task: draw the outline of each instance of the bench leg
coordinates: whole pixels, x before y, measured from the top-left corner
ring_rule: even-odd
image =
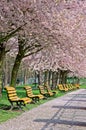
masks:
[[[18,109],[22,110],[21,104],[22,105],[20,101],[16,101],[14,102],[10,101],[11,105],[10,111],[11,109],[12,111],[14,107],[15,109],[14,103],[16,103],[16,105],[18,108]]]
[[[16,101],[17,106],[21,111],[22,109],[21,104],[22,103],[18,101],[17,103]]]
[[[11,107],[10,110],[13,110],[14,106],[13,107],[13,102],[9,102],[11,103]]]
[[[32,98],[33,102],[34,103],[39,102],[39,97],[37,96]]]

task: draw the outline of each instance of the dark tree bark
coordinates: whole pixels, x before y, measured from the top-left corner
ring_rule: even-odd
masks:
[[[14,34],[20,30],[22,26],[19,27],[11,32],[7,33],[1,32],[0,35],[0,96],[2,96],[2,92],[3,78],[3,74],[2,76],[3,70],[3,62],[6,54],[9,50],[6,51],[5,48],[6,50],[4,43],[5,42],[7,42],[10,38],[14,36]],[[24,25],[23,24],[23,26],[24,26]]]
[[[68,71],[64,70],[60,70],[60,83],[62,84],[66,84],[67,82],[67,77]]]
[[[45,71],[44,74],[44,87],[48,82],[48,71]]]
[[[23,37],[19,36],[18,38],[18,42],[19,50],[17,55],[15,61],[12,71],[11,77],[11,81],[10,85],[14,87],[16,86],[16,81],[18,73],[19,68],[22,60],[23,58],[31,55],[38,52],[44,48],[39,44],[37,47],[37,43],[34,42],[33,44],[29,45],[27,39],[26,39],[24,35],[24,37],[22,36]],[[40,85],[40,80],[39,83]]]
[[[51,86],[50,82],[51,82],[52,71],[50,70],[49,69],[48,81],[48,85]]]
[[[3,80],[2,81],[3,77],[3,63],[5,56],[6,52],[5,54],[5,46],[2,44],[0,44],[0,96],[2,96],[2,92]]]
[[[52,85],[51,89],[56,89],[57,85],[58,73],[56,72],[52,72]]]
[[[24,72],[24,84],[26,84],[27,80],[27,69],[25,67]]]
[[[38,85],[42,84],[40,82],[40,71],[38,71],[37,74],[38,81]]]
[[[16,57],[14,65],[12,71],[11,77],[11,81],[10,86],[11,86],[15,87],[16,85],[17,76],[20,65],[22,60],[22,57],[19,52],[18,55]]]
[[[36,83],[37,79],[37,75],[35,70],[34,76],[35,74],[35,87],[37,87],[37,81]]]

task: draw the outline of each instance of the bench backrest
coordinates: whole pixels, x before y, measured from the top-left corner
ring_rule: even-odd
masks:
[[[10,87],[8,86],[6,87],[5,87],[7,94],[9,100],[18,99],[18,97],[16,91],[14,87]]]
[[[43,86],[39,86],[39,89],[41,94],[45,94],[45,91]]]
[[[50,86],[47,85],[45,86],[48,92],[51,92],[51,90]]]
[[[29,97],[33,96],[32,88],[30,86],[26,86],[24,87],[25,89],[28,97],[29,95]]]

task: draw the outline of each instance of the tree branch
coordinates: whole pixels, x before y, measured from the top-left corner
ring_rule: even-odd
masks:
[[[17,32],[26,24],[22,25],[8,34],[7,35],[2,37],[1,39],[0,37],[0,44],[4,42],[6,42]]]
[[[29,56],[38,52],[42,50],[44,47],[42,47],[38,49],[32,52],[31,52],[28,54],[23,57],[25,57]]]

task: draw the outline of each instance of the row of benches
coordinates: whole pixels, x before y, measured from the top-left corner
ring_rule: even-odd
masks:
[[[31,87],[30,86],[26,86],[23,88],[27,91],[26,92],[27,97],[21,98],[18,97],[16,90],[14,87],[6,86],[5,88],[6,90],[8,99],[11,104],[11,111],[15,106],[15,102],[16,104],[16,106],[20,109],[22,109],[22,105],[25,106],[26,106],[26,104],[30,103],[34,103],[40,100],[41,99],[46,99],[48,97],[53,96],[57,93],[56,92],[52,92],[49,86],[45,86],[46,88],[47,92],[45,92],[44,86],[39,86],[40,94],[34,95]]]
[[[11,109],[15,108],[14,107],[15,102],[17,106],[20,110],[21,109],[23,108],[20,106],[23,106],[21,105],[26,106],[26,104],[31,103],[35,103],[39,101],[41,99],[47,99],[49,97],[53,96],[57,93],[59,92],[57,91],[51,91],[51,89],[47,84],[44,88],[44,86],[39,86],[40,94],[34,95],[32,89],[33,88],[29,86],[25,86],[24,88],[26,91],[26,93],[27,97],[21,98],[19,98],[16,92],[16,89],[14,87],[10,87],[10,86],[5,87],[7,94],[8,99],[11,104]],[[61,91],[66,91],[73,90],[79,88],[80,88],[79,84],[71,85],[73,84],[58,84],[58,89]],[[45,91],[46,88],[47,91]]]
[[[74,90],[80,88],[80,85],[78,84],[59,84],[57,85],[59,90],[64,91]]]

